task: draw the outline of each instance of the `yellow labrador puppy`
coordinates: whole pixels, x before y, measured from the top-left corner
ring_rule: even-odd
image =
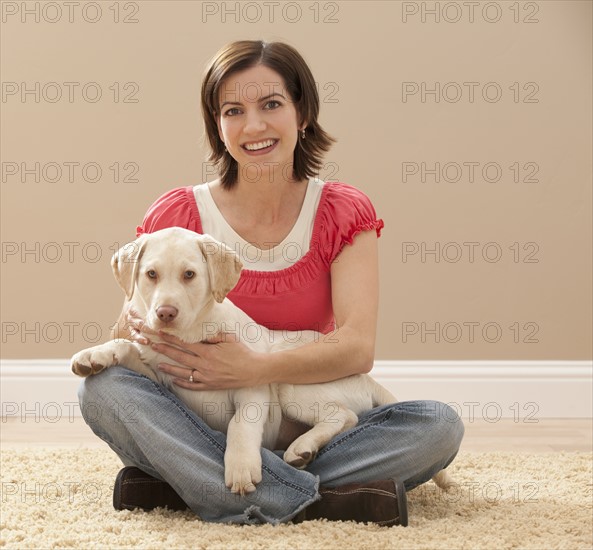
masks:
[[[175,362],[145,345],[119,339],[81,351],[73,356],[71,364],[73,373],[85,377],[115,365],[121,365],[145,375],[167,387],[212,428],[227,434],[227,446],[225,454],[225,484],[235,493],[245,494],[253,491],[262,478],[260,446],[273,450],[281,432],[282,413],[312,428],[291,443],[284,454],[284,461],[298,468],[304,468],[333,437],[356,425],[360,413],[377,406],[394,403],[397,399],[367,375],[355,375],[329,383],[300,385],[273,384],[234,390],[192,391],[173,384],[170,375],[157,369],[158,362]],[[273,352],[305,344],[324,336],[314,331],[293,332],[289,340],[282,331],[271,331],[260,325],[225,297],[238,281],[242,265],[234,251],[209,236],[175,227],[144,235],[120,249],[112,258],[113,273],[131,305],[145,320],[146,326],[155,331],[162,330],[188,343],[206,341],[217,333],[227,331],[241,335],[250,333],[259,336],[242,339],[246,345],[259,352]],[[452,482],[444,470],[433,478],[441,488],[447,488]],[[151,335],[153,342],[160,341]]]

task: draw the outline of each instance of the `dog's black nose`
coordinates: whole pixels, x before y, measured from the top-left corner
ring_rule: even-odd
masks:
[[[176,317],[179,311],[175,307],[166,305],[158,307],[156,311],[158,318],[162,321],[166,323],[173,321]]]

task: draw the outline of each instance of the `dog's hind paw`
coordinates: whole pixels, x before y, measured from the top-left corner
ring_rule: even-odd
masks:
[[[317,454],[315,450],[297,450],[292,444],[285,452],[283,457],[285,462],[294,467],[298,469],[302,469],[306,467],[309,463],[313,461]]]

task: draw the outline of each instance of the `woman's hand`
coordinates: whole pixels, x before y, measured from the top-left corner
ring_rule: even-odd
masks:
[[[163,332],[159,332],[158,337],[167,343],[151,344],[152,349],[167,356],[184,366],[177,366],[163,362],[158,365],[158,369],[173,376],[173,382],[180,387],[192,390],[216,390],[247,387],[259,385],[265,383],[261,378],[262,373],[258,369],[258,354],[236,339],[234,334],[218,334],[206,343],[199,343],[189,344]]]
[[[141,318],[138,312],[134,310],[131,304],[130,304],[127,309],[125,316],[125,322],[129,332],[129,339],[139,344],[148,345],[152,342],[150,340],[146,335],[148,334],[157,335],[157,332],[145,326],[145,319]]]

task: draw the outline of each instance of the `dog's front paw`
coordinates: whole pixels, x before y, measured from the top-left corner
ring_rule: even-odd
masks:
[[[304,469],[309,463],[313,461],[317,454],[318,450],[315,445],[311,444],[301,437],[300,437],[291,444],[285,452],[283,457],[285,462],[298,469]]]
[[[83,350],[72,357],[71,364],[72,372],[78,376],[85,377],[96,374],[107,368],[117,364],[117,359],[114,350],[104,344]]]
[[[232,493],[238,493],[243,496],[248,493],[254,492],[256,489],[255,485],[261,482],[262,478],[262,473],[261,456],[259,453],[250,458],[244,454],[240,454],[234,453],[235,457],[229,457],[227,452],[225,455],[225,483]]]

